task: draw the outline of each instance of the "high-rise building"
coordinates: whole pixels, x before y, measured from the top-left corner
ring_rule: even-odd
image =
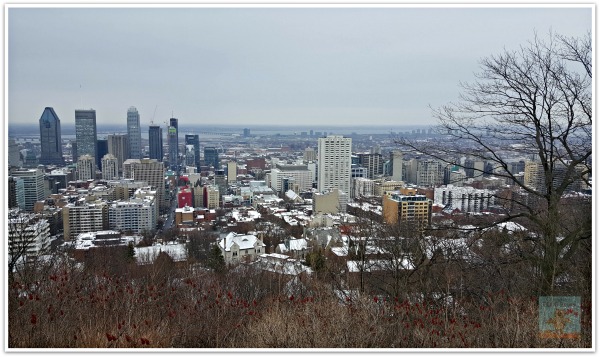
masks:
[[[154,159],[162,163],[163,157],[163,137],[162,128],[159,126],[150,125],[149,128],[149,158]]]
[[[168,132],[167,137],[168,135],[169,159],[169,165],[172,170],[178,171],[179,161],[178,163],[179,158],[179,154],[178,131],[178,119],[174,118],[170,118]]]
[[[35,202],[45,199],[44,176],[43,166],[36,169],[21,169],[11,172],[11,176],[12,176],[23,181],[22,191],[23,189],[22,197],[24,198],[19,203],[19,208],[28,211],[32,211],[34,206]],[[17,190],[17,196],[21,195]],[[17,199],[19,201],[18,196]]]
[[[416,223],[422,228],[431,223],[432,207],[432,201],[423,195],[418,195],[414,192],[407,194],[403,194],[402,189],[401,191],[389,194],[383,195],[383,209],[382,213],[385,222],[389,224],[395,224],[399,222],[412,222]]]
[[[401,151],[392,151],[390,154],[391,170],[390,175],[392,180],[397,181],[402,181],[402,167],[403,155]]]
[[[227,165],[227,180],[228,184],[236,183],[237,179],[237,163],[234,161],[229,161]]]
[[[131,170],[130,177],[124,177],[133,179],[136,181],[146,181],[152,188],[156,190],[156,198],[160,208],[166,208],[165,195],[165,178],[164,165],[159,161],[152,159],[145,158],[140,160],[132,159],[127,160],[126,164],[131,166]]]
[[[112,134],[107,136],[108,146],[108,153],[116,157],[118,162],[118,166],[119,172],[122,172],[123,168],[122,166],[124,161],[128,159],[127,154],[129,150],[128,147],[129,147],[128,136],[123,134]]]
[[[384,173],[383,172],[383,164],[382,155],[379,153],[360,153],[356,156],[358,156],[360,165],[367,169],[367,178],[373,179]]]
[[[193,146],[194,158],[194,164],[196,167],[198,173],[200,170],[200,151],[199,138],[198,134],[186,134],[185,137],[185,145],[191,145]]]
[[[136,108],[132,106],[128,109],[127,114],[127,133],[129,141],[129,149],[128,158],[138,159],[142,158],[141,130],[140,123],[140,116]]]
[[[102,159],[102,179],[107,180],[114,180],[119,178],[118,161],[114,155],[110,154],[106,154]]]
[[[416,184],[419,186],[434,187],[443,184],[444,174],[444,169],[445,167],[443,163],[439,161],[431,159],[425,160],[419,160],[417,164],[417,175]]]
[[[214,167],[214,170],[218,170],[220,169],[219,158],[218,152],[216,147],[205,147],[204,150],[204,157],[205,165]]]
[[[84,202],[70,203],[63,207],[62,214],[63,212],[64,239],[68,241],[76,238],[81,233],[95,232],[96,231],[107,230],[109,226],[108,211],[108,206],[106,202],[102,200],[98,200],[96,201],[88,201]]]
[[[97,150],[96,167],[100,170],[102,170],[102,159],[107,153],[108,155],[108,140],[106,139],[98,139],[97,142]]]
[[[89,155],[95,160],[97,156],[97,138],[96,115],[96,111],[92,109],[88,110],[75,110],[75,125],[76,131],[77,153],[78,156]],[[78,161],[78,157],[73,157],[74,162]]]
[[[95,178],[95,160],[89,155],[82,155],[78,158],[77,165],[77,176],[78,180],[85,181]]]
[[[39,120],[41,152],[39,163],[43,165],[55,165],[64,166],[64,159],[62,153],[62,145],[60,120],[52,107],[46,107],[43,112]]]
[[[339,189],[346,193],[350,193],[351,165],[351,153],[352,139],[341,136],[329,136],[318,139],[318,192],[325,192],[335,189]]]

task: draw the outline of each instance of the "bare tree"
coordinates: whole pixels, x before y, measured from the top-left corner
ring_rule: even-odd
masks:
[[[592,95],[591,34],[581,38],[568,38],[551,34],[550,39],[545,41],[536,36],[533,41],[515,51],[508,51],[483,59],[480,64],[481,69],[473,83],[462,83],[463,92],[459,101],[434,110],[434,115],[439,121],[438,132],[443,136],[434,143],[400,140],[401,144],[451,164],[460,165],[455,158],[470,156],[492,164],[492,172],[480,172],[503,179],[519,189],[518,196],[499,196],[498,200],[511,200],[501,221],[521,220],[537,233],[537,238],[532,241],[537,247],[535,253],[527,257],[533,261],[539,274],[539,293],[550,294],[554,291],[556,279],[565,271],[567,258],[575,253],[581,241],[591,238],[591,204],[579,213],[582,219],[565,223],[564,198],[574,184],[588,185],[587,178],[591,173],[592,135]],[[510,159],[524,156],[540,166],[540,185],[527,185],[511,170]]]
[[[8,249],[8,267],[9,279],[13,279],[20,263],[25,263],[27,259],[37,255],[43,253],[45,242],[44,234],[48,234],[49,227],[47,221],[38,219],[29,214],[22,213],[17,210],[11,210],[8,216],[8,236],[9,240]]]

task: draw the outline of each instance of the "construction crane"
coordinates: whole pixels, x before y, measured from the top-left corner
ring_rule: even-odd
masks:
[[[154,111],[151,121],[151,125],[153,125],[154,120],[157,108],[157,106],[156,104]]]

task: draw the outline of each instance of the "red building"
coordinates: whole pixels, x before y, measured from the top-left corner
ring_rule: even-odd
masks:
[[[180,188],[179,192],[178,193],[178,208],[182,208],[186,206],[191,207],[193,207],[193,197],[192,190],[187,186]]]

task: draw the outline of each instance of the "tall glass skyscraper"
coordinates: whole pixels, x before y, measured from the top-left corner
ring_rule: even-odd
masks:
[[[178,170],[179,147],[178,140],[178,119],[174,118],[170,118],[168,132],[169,161],[169,163],[171,170]]]
[[[62,153],[62,146],[61,133],[60,120],[52,107],[46,107],[43,112],[39,120],[41,151],[39,163],[45,165],[57,165],[61,166],[64,165],[64,159]]]
[[[193,145],[194,149],[194,155],[195,161],[194,163],[199,173],[200,169],[200,152],[199,139],[199,135],[197,134],[186,134],[185,137],[185,145]]]
[[[205,165],[209,166],[213,166],[215,171],[220,169],[218,152],[216,147],[205,147],[204,150],[204,157]]]
[[[163,160],[163,139],[162,128],[159,126],[155,126],[151,125],[153,126],[149,126],[149,158],[154,159],[160,162],[164,161]]]
[[[127,114],[127,132],[129,140],[129,158],[137,159],[141,159],[142,148],[141,147],[141,136],[140,117],[138,112],[136,108],[132,106],[128,109]]]
[[[96,111],[92,109],[88,110],[75,110],[75,127],[76,131],[77,153],[78,157],[84,155],[90,155],[94,160],[94,164],[97,156],[97,139],[96,116]],[[78,158],[73,158],[74,162],[76,162]]]

